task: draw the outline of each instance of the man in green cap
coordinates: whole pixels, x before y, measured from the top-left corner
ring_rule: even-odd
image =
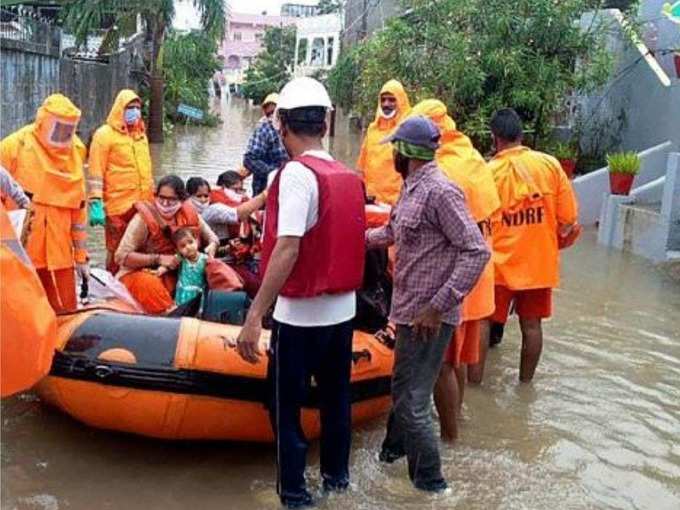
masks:
[[[468,211],[462,191],[447,179],[434,161],[440,135],[436,126],[428,118],[417,116],[405,120],[393,135],[383,141],[393,145],[395,170],[404,178],[404,185],[388,225],[366,232],[368,248],[396,245],[393,294],[390,320],[397,325],[392,391],[393,405],[380,455],[381,461],[390,463],[405,455],[408,459],[409,476],[416,488],[436,493],[447,488],[441,469],[437,438],[434,432],[431,414],[431,397],[445,351],[459,318],[459,305],[475,284],[490,257],[488,248],[476,224]]]

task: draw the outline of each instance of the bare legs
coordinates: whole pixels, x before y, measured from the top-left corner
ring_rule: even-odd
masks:
[[[522,334],[522,348],[521,353],[519,378],[521,382],[527,383],[532,381],[542,350],[543,340],[541,319],[534,319],[520,318],[520,326]]]

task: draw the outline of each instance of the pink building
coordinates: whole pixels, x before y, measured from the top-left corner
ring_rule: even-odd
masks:
[[[232,12],[227,22],[226,35],[222,48],[221,54],[224,58],[225,75],[229,83],[241,83],[245,72],[262,48],[262,42],[266,27],[294,25],[296,18],[278,16],[245,14]]]

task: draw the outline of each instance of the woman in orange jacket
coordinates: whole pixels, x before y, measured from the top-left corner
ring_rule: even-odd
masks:
[[[107,254],[107,269],[114,274],[118,269],[114,260],[115,252],[128,224],[135,212],[133,205],[139,200],[153,200],[153,178],[151,157],[144,123],[141,117],[141,101],[138,95],[130,89],[123,89],[117,96],[105,124],[98,129],[93,136],[89,157],[89,175],[90,223],[95,224],[103,224],[102,199],[105,212],[105,235]]]
[[[31,212],[32,216],[26,249],[44,287],[51,306],[58,312],[73,310],[77,306],[74,265],[81,278],[89,278],[88,254],[86,248],[86,233],[87,211],[85,207],[85,183],[83,171],[85,147],[75,133],[81,114],[80,110],[67,98],[59,93],[48,97],[38,111],[35,122],[15,132],[0,142],[1,162],[32,200]]]
[[[135,214],[129,223],[115,253],[115,263],[121,267],[117,276],[148,314],[159,314],[167,312],[174,307],[175,271],[179,265],[174,244],[171,240],[172,233],[181,228],[190,228],[209,257],[213,257],[219,244],[218,238],[197,212],[188,197],[184,183],[178,176],[170,175],[159,180],[154,200],[150,202],[141,201],[134,205]],[[172,271],[161,274],[156,270],[162,266]]]

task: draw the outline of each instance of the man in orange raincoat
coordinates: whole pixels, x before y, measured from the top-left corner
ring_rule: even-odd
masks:
[[[0,295],[0,397],[5,397],[30,388],[49,372],[57,336],[57,321],[46,295],[27,255],[16,236],[4,206],[0,203],[0,279],[3,283]]]
[[[87,211],[85,205],[85,183],[83,171],[85,147],[75,133],[81,114],[80,110],[67,98],[59,93],[47,97],[37,113],[36,121],[10,135],[0,142],[0,152],[1,162],[32,200],[30,230],[27,240],[26,250],[46,291],[50,303],[57,313],[72,310],[77,307],[74,266],[82,279],[89,278],[88,254],[86,248],[86,233]]]
[[[494,312],[494,287],[493,264],[489,260],[476,285],[464,299],[461,310],[461,322],[456,329],[446,354],[434,392],[435,402],[440,418],[442,439],[453,442],[457,437],[457,415],[462,403],[467,365],[475,364],[479,361],[480,339],[480,329],[488,328],[486,319]],[[447,113],[447,106],[437,99],[427,99],[412,107],[410,115],[422,115],[430,118],[439,128],[441,135],[439,148],[436,153],[436,161],[447,177],[461,188],[465,196],[467,206],[491,250],[491,221],[501,207],[493,176],[485,161],[472,144],[469,138],[457,130],[455,122]]]
[[[492,225],[495,277],[495,298],[496,308],[491,320],[496,323],[505,324],[512,302],[519,318],[522,337],[522,346],[519,378],[521,382],[531,382],[542,351],[542,320],[552,315],[552,289],[559,285],[559,253],[560,239],[569,237],[577,228],[577,201],[571,185],[559,163],[554,157],[530,149],[522,145],[523,130],[520,118],[513,109],[501,109],[493,116],[490,126],[497,152],[489,164],[493,173],[501,202],[501,214]]]
[[[141,114],[141,100],[133,90],[123,89],[117,96],[105,124],[96,131],[92,140],[89,157],[89,177],[90,221],[93,225],[102,223],[102,201],[106,213],[105,226],[105,237],[107,253],[106,269],[113,273],[117,272],[114,255],[127,226],[135,212],[133,205],[137,202],[153,200],[153,184],[152,164],[147,136]]]
[[[390,80],[381,88],[375,120],[369,125],[360,152],[357,167],[363,175],[367,196],[375,197],[376,201],[388,204],[392,206],[397,202],[402,186],[402,179],[394,170],[394,166],[392,150],[389,144],[381,144],[380,142],[391,133],[408,114],[410,109],[409,99],[401,83],[396,80]]]

